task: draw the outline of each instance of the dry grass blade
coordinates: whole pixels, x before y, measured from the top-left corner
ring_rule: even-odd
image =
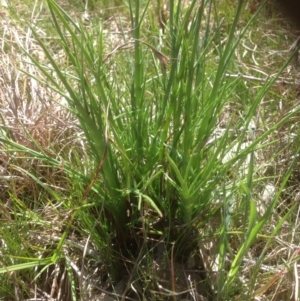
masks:
[[[166,69],[169,63],[169,58],[157,49],[148,43],[143,41],[139,41],[149,47],[152,51],[156,58],[160,61],[162,72],[165,76],[166,72]]]
[[[284,267],[265,284],[263,285],[258,289],[254,292],[253,297],[256,297],[261,295],[265,293],[277,282],[289,272],[288,268],[286,267]],[[295,251],[291,258],[292,262],[300,253],[300,249],[296,250],[298,251]]]
[[[102,61],[103,63],[105,62],[114,54],[119,50],[122,50],[133,49],[133,45],[131,45],[135,42],[130,41],[128,42],[127,42],[123,44],[116,46],[112,51],[108,53]]]
[[[159,61],[161,65],[162,72],[165,76],[166,72],[166,69],[169,63],[169,58],[160,51],[153,46],[146,42],[141,40],[136,40],[150,48],[154,55]],[[112,50],[112,51],[108,53],[102,61],[102,62],[106,62],[109,58],[119,50],[122,50],[133,49],[134,46],[133,45],[135,42],[135,40],[133,40],[120,45],[119,45]]]

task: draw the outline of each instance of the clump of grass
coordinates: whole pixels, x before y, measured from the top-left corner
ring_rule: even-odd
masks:
[[[34,296],[55,298],[59,300],[84,300],[94,297],[96,290],[122,298],[147,299],[205,298],[209,300],[231,299],[238,296],[248,300],[267,291],[269,283],[257,289],[254,277],[248,276],[241,282],[242,267],[249,253],[256,253],[253,245],[263,228],[268,223],[293,170],[296,157],[283,172],[276,192],[260,217],[256,206],[257,187],[265,183],[264,173],[260,172],[257,163],[270,143],[267,138],[300,112],[298,106],[258,135],[252,127],[270,88],[281,74],[288,62],[273,77],[265,78],[255,93],[250,91],[244,77],[231,74],[241,69],[239,52],[240,43],[256,15],[248,23],[241,25],[239,20],[243,7],[242,0],[238,3],[234,18],[228,22],[220,19],[217,2],[209,1],[191,1],[186,5],[170,0],[163,23],[154,21],[149,2],[128,1],[128,18],[131,28],[129,36],[123,32],[123,38],[114,49],[106,50],[106,37],[102,26],[89,30],[73,18],[54,1],[47,0],[55,32],[56,47],[63,49],[63,60],[55,56],[35,23],[29,30],[33,35],[32,43],[45,55],[41,61],[30,48],[22,46],[27,62],[20,67],[32,84],[24,88],[40,87],[48,93],[38,96],[35,89],[19,102],[26,106],[35,99],[34,108],[41,108],[32,128],[21,120],[19,107],[14,108],[12,120],[19,127],[10,128],[10,119],[4,120],[0,141],[7,164],[5,170],[9,176],[6,192],[10,201],[2,206],[5,220],[11,221],[11,225],[1,227],[3,266],[0,270],[4,291],[14,288],[14,296],[20,300]],[[288,208],[270,235],[251,271],[256,276],[274,237],[293,209]],[[242,113],[232,113],[232,99],[237,99]],[[22,188],[16,179],[31,181]],[[53,113],[47,105],[50,98],[53,102]],[[24,271],[31,268],[30,278],[26,278]],[[59,103],[64,110],[58,113]],[[151,36],[156,32],[160,39]],[[52,133],[44,127],[51,127]]]

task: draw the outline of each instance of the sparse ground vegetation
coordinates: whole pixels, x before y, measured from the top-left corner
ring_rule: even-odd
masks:
[[[0,255],[0,300],[98,300],[112,301],[117,300],[299,300],[298,278],[300,189],[299,142],[299,72],[298,45],[291,47],[297,36],[297,31],[283,19],[272,3],[257,1],[183,1],[101,0],[84,3],[80,1],[1,1],[0,28]]]

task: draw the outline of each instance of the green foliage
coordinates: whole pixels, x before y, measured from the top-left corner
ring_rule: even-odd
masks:
[[[186,236],[184,231],[192,230],[203,231],[204,226],[216,213],[221,215],[222,222],[216,230],[219,238],[219,272],[215,292],[219,296],[230,296],[235,286],[242,260],[268,219],[290,175],[290,169],[283,180],[281,188],[263,217],[258,218],[253,193],[255,173],[255,151],[264,147],[263,140],[300,110],[293,111],[263,134],[256,138],[251,129],[250,124],[267,92],[277,77],[268,81],[262,86],[253,100],[245,105],[242,116],[230,119],[220,135],[217,134],[219,120],[224,112],[224,108],[238,95],[249,95],[241,77],[233,79],[226,77],[229,69],[235,69],[235,53],[242,38],[256,15],[243,28],[239,28],[239,20],[244,1],[238,1],[235,15],[229,27],[228,37],[222,42],[224,20],[220,20],[216,1],[192,0],[186,8],[180,1],[169,0],[169,15],[165,25],[163,42],[159,43],[150,37],[151,33],[161,31],[152,19],[150,36],[147,31],[147,14],[151,7],[151,1],[128,1],[128,8],[130,17],[132,37],[122,42],[108,56],[102,23],[95,31],[89,31],[52,0],[47,0],[57,40],[64,53],[64,64],[59,63],[35,26],[31,27],[35,39],[44,52],[47,63],[42,63],[26,49],[24,50],[40,73],[40,77],[28,74],[67,101],[67,109],[75,116],[84,135],[83,141],[87,149],[84,160],[80,159],[81,154],[75,152],[75,164],[64,159],[63,169],[70,195],[66,196],[45,184],[34,172],[18,168],[44,190],[54,203],[62,201],[62,207],[69,211],[59,240],[50,249],[51,256],[38,260],[30,260],[27,254],[27,263],[5,264],[0,273],[15,271],[40,265],[55,264],[65,257],[63,249],[72,230],[87,236],[101,252],[103,262],[111,263],[112,277],[116,276],[121,256],[127,259],[140,256],[139,251],[149,249],[145,245],[148,237],[163,238],[167,244],[174,241],[180,246],[184,245]],[[10,152],[16,151],[24,153],[52,168],[61,169],[61,162],[40,149],[36,150],[23,146],[7,137],[2,137],[1,141]],[[239,201],[244,236],[234,254],[228,244],[234,211]],[[225,261],[227,252],[232,255],[231,267],[226,272]],[[73,299],[76,295],[70,265],[66,262],[71,281]],[[178,248],[174,256],[180,257],[187,250]],[[145,232],[133,242],[132,236],[138,237],[136,229],[141,229]],[[152,224],[156,219],[160,222],[156,229]],[[234,137],[233,133],[239,132],[238,138]],[[133,243],[138,251],[134,252]]]
[[[208,39],[209,33],[199,41],[200,25],[202,21],[204,5],[195,8],[196,0],[192,3],[182,23],[180,6],[176,7],[175,21],[170,16],[170,70],[168,74],[159,72],[160,68],[164,68],[166,58],[163,54],[157,55],[157,50],[153,50],[154,57],[148,58],[150,53],[145,53],[145,45],[139,40],[142,22],[147,6],[140,12],[138,0],[134,8],[130,6],[134,31],[134,51],[129,57],[132,73],[128,78],[120,67],[120,73],[124,73],[124,84],[130,89],[121,93],[122,85],[116,86],[107,76],[111,72],[103,61],[103,39],[101,31],[96,42],[81,26],[77,24],[53,2],[48,1],[53,20],[70,65],[69,75],[62,71],[41,41],[40,43],[64,88],[44,67],[40,69],[58,92],[68,100],[70,107],[76,114],[84,131],[91,149],[95,162],[103,161],[100,172],[103,189],[96,189],[100,197],[105,197],[104,207],[112,214],[116,229],[126,229],[128,205],[141,207],[139,197],[127,193],[133,191],[139,191],[138,195],[144,195],[143,200],[154,207],[158,213],[162,210],[165,216],[171,215],[172,219],[178,218],[186,223],[193,219],[197,213],[209,203],[209,199],[201,201],[200,189],[207,196],[213,188],[206,185],[213,180],[216,186],[228,170],[226,164],[217,164],[219,153],[223,148],[213,147],[203,151],[199,145],[204,145],[213,131],[216,121],[225,102],[229,87],[223,80],[227,65],[234,49],[231,39],[229,39],[215,74],[211,72],[209,80],[214,82],[212,89],[208,85],[208,79],[204,79],[206,70],[207,50],[211,43]],[[176,189],[175,207],[181,212],[168,212],[169,200],[165,198],[167,191]],[[155,68],[152,72],[146,68],[145,60],[152,60]],[[111,60],[116,64],[124,57],[116,55]],[[186,29],[191,19],[190,37],[186,37]],[[140,213],[135,210],[130,219],[135,220]],[[171,3],[171,11],[175,4]],[[205,166],[212,167],[209,171]],[[210,29],[207,23],[205,28]]]

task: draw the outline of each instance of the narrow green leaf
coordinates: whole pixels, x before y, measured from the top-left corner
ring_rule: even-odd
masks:
[[[29,260],[30,261],[25,263],[13,265],[5,267],[0,267],[0,274],[12,272],[21,270],[26,269],[30,269],[35,268],[38,266],[42,266],[47,265],[53,263],[52,258],[51,258],[47,257],[49,258],[45,258],[38,260],[36,259],[35,261]]]

